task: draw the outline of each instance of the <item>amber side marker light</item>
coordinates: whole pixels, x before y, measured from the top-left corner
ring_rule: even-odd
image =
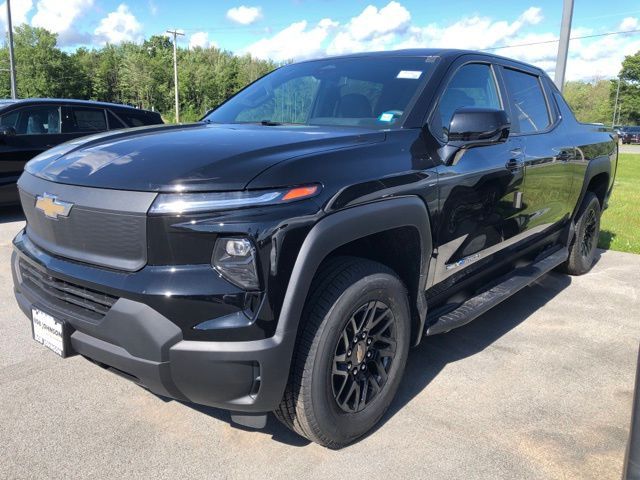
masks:
[[[300,199],[314,195],[318,190],[318,186],[316,185],[311,186],[297,187],[290,190],[283,196],[282,200],[285,201]]]

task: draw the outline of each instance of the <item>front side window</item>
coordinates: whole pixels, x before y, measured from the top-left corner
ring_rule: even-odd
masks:
[[[440,138],[446,140],[451,119],[456,110],[466,107],[479,107],[501,109],[501,104],[494,76],[491,67],[486,64],[465,64],[452,77],[441,97],[438,106],[431,123],[433,133]]]
[[[0,117],[0,126],[10,127],[14,127],[15,129],[19,116],[19,111],[13,111],[1,116]]]
[[[3,116],[0,121],[3,126],[11,126],[15,128],[17,135],[29,135],[60,134],[60,112],[59,107],[49,106],[44,107],[26,107]]]
[[[103,109],[91,108],[82,108],[74,107],[68,109],[65,116],[64,127],[65,133],[86,133],[103,131],[107,129],[105,112]]]
[[[538,76],[515,70],[504,68],[504,77],[509,96],[510,96],[513,110],[513,114],[517,119],[520,133],[530,133],[545,130],[550,124],[550,117],[545,96]]]
[[[269,125],[288,124],[365,127],[372,128],[388,128],[397,125],[410,106],[411,102],[431,73],[436,59],[431,57],[360,57],[306,62],[285,66],[260,79],[232,98],[205,117],[204,121],[216,123],[252,123]]]

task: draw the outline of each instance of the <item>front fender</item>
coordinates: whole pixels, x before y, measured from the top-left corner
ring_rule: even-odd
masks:
[[[420,262],[420,276],[416,296],[420,322],[418,334],[419,339],[426,314],[426,302],[423,294],[426,284],[428,263],[432,250],[431,230],[429,216],[424,202],[416,195],[382,200],[341,210],[325,217],[312,228],[303,243],[293,268],[284,299],[277,330],[281,334],[296,334],[311,283],[322,261],[337,248],[355,240],[374,234],[401,227],[412,227],[417,230],[420,240],[421,258],[416,260]]]

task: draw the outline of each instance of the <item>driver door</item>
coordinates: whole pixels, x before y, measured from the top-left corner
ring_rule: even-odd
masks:
[[[434,284],[451,277],[457,281],[503,253],[505,248],[516,241],[523,230],[521,214],[522,208],[522,189],[524,177],[522,140],[509,138],[506,142],[460,150],[453,158],[438,166],[440,215],[439,228],[437,235],[438,252]],[[446,143],[448,126],[455,111],[464,107],[479,107],[505,109],[494,65],[483,62],[472,62],[453,67],[454,71],[440,96],[438,105],[431,118],[430,129],[442,142]]]

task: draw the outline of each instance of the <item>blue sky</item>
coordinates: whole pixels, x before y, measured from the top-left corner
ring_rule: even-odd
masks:
[[[185,47],[214,45],[227,50],[276,60],[299,59],[357,51],[417,47],[445,47],[486,49],[534,63],[553,73],[557,44],[552,42],[557,38],[562,11],[562,0],[477,1],[377,0],[245,0],[239,1],[199,0],[12,0],[14,24],[26,23],[47,28],[59,34],[59,44],[66,49],[74,49],[81,45],[98,47],[106,42],[138,41],[171,28],[182,29],[186,35],[179,42]],[[575,40],[571,42],[567,76],[571,79],[589,79],[615,76],[625,55],[640,50],[640,3],[636,0],[618,0],[605,3],[600,0],[576,0],[572,36],[596,35],[609,32],[624,31],[629,33]],[[0,6],[0,22],[4,22],[4,2]],[[506,45],[517,47],[499,48]]]

